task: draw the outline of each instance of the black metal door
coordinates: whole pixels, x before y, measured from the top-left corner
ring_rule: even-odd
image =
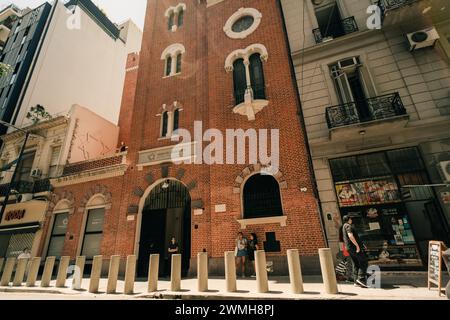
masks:
[[[186,274],[190,263],[191,229],[190,198],[189,193],[186,187],[178,181],[169,180],[155,187],[146,200],[142,216],[140,242],[139,250],[138,273],[140,277],[146,277],[148,274],[149,258],[150,254],[160,254],[160,276],[165,276],[169,274],[168,247],[172,236],[175,236],[180,248],[183,259],[182,269],[184,274]]]
[[[161,258],[164,254],[165,231],[166,217],[166,210],[149,210],[143,212],[141,226],[141,233],[139,245],[138,274],[139,277],[147,277],[149,265],[149,258],[151,254],[160,254]],[[161,261],[160,266],[160,273],[162,270],[163,265]]]

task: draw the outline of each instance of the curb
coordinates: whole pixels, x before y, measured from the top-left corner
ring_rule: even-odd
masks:
[[[6,287],[2,287],[4,288],[0,288],[0,292],[11,293],[36,293],[40,294],[44,293],[51,294],[71,294],[60,291],[56,290],[34,289],[28,288],[24,288],[16,287],[18,288]]]

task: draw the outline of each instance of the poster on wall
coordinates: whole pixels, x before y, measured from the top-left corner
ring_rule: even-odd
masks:
[[[397,185],[393,179],[383,179],[375,180],[373,179],[366,181],[336,184],[336,190],[340,207],[357,206],[388,203],[396,202],[400,201],[399,191]]]

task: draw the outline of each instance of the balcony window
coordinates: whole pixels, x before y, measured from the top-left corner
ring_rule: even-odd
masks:
[[[36,152],[34,151],[30,152],[24,153],[19,163],[18,164],[17,169],[16,182],[23,181],[32,181],[32,180],[30,176]]]
[[[59,158],[61,151],[61,146],[57,146],[52,148],[50,163],[49,172],[49,177],[56,177],[57,173],[58,166],[59,162]]]
[[[313,32],[315,39],[316,43],[321,43],[325,40],[337,38],[353,32],[358,31],[358,27],[354,18],[355,17],[350,17],[343,19],[341,16],[340,10],[337,2],[333,2],[324,6],[317,6],[315,9],[315,13],[317,21],[319,28],[314,29]]]

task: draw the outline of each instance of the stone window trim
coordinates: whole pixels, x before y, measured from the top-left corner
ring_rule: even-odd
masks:
[[[287,218],[289,218],[285,215],[281,216],[267,217],[260,218],[242,219],[238,219],[237,221],[240,225],[241,229],[244,230],[248,227],[246,226],[255,225],[276,224],[278,224],[282,227],[286,227],[287,225]]]
[[[233,189],[233,194],[239,195],[241,212],[240,213],[240,219],[236,219],[241,225],[242,229],[246,229],[246,225],[261,224],[280,223],[281,226],[286,226],[286,215],[281,216],[258,218],[244,219],[244,188],[246,183],[252,176],[266,172],[270,172],[270,167],[264,166],[260,163],[252,165],[248,166],[242,170],[242,171],[235,179]],[[280,191],[280,195],[282,208],[284,213],[283,199],[282,191],[288,188],[287,182],[282,172],[278,171],[276,174],[272,175],[279,185]]]
[[[164,73],[163,78],[167,78],[181,74],[181,72],[177,72],[177,58],[180,53],[182,57],[186,51],[185,47],[181,44],[180,43],[176,43],[171,45],[164,50],[161,56],[161,60],[165,60],[164,69]],[[166,74],[168,59],[170,56],[172,60],[171,63],[171,69],[170,74]]]
[[[237,105],[233,108],[233,112],[247,117],[249,121],[254,121],[256,118],[256,114],[263,110],[269,103],[269,101],[264,99],[254,99],[251,88],[250,65],[250,56],[256,53],[260,54],[260,57],[263,62],[267,62],[268,58],[268,52],[266,47],[261,44],[253,44],[244,49],[237,49],[229,54],[225,61],[225,69],[227,73],[231,73],[234,69],[233,65],[236,60],[243,59],[245,68],[247,85],[248,89],[245,94],[244,102]]]
[[[257,9],[253,8],[240,8],[228,19],[223,29],[223,30],[228,37],[232,39],[245,39],[257,29],[261,23],[262,15]],[[241,32],[234,32],[232,29],[233,25],[241,18],[247,16],[251,16],[255,19],[251,27]]]
[[[178,16],[181,11],[186,11],[186,4],[184,3],[179,3],[178,5],[169,7],[164,14],[167,19],[169,19],[171,14],[174,14],[174,24],[172,25],[171,32],[176,32],[178,28]]]
[[[178,101],[174,102],[168,106],[169,105],[164,104],[160,110],[160,114],[159,112],[156,116],[161,117],[160,122],[160,131],[158,140],[163,140],[170,139],[176,136],[173,129],[174,127],[174,117],[175,113],[178,109],[179,112],[185,111]],[[166,112],[168,115],[168,122],[167,135],[163,136],[163,125],[164,118],[163,116]]]

